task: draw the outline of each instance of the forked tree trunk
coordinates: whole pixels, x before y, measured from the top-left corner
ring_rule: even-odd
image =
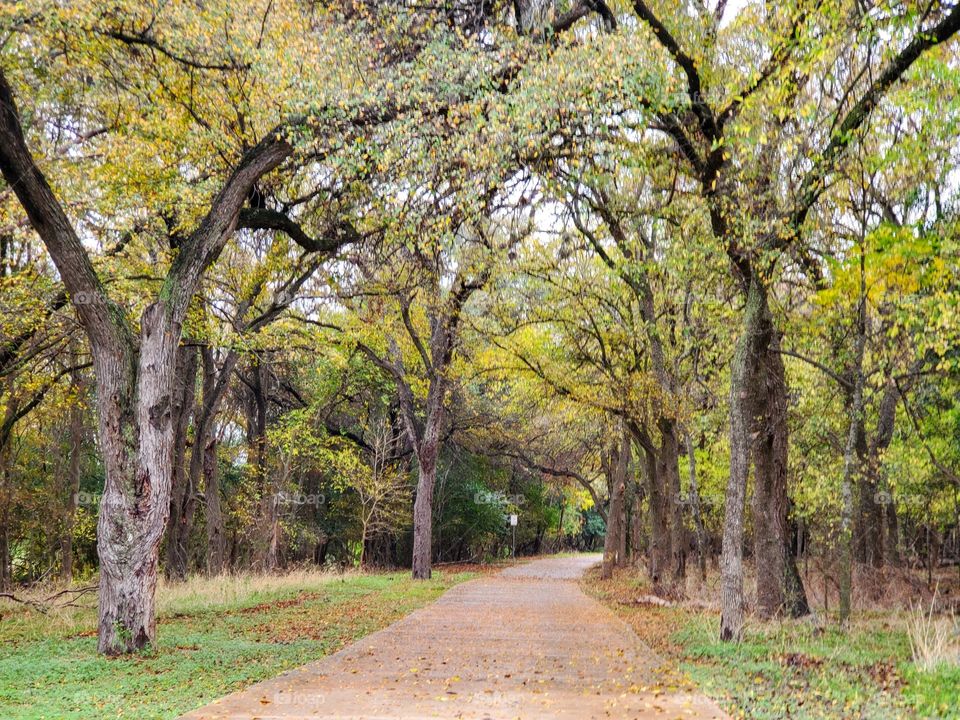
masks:
[[[106,654],[130,652],[147,646],[155,638],[155,594],[159,547],[168,515],[173,441],[171,410],[176,353],[187,308],[208,266],[214,262],[237,225],[241,209],[256,182],[294,152],[282,133],[270,133],[243,156],[194,231],[180,245],[157,298],[142,314],[138,341],[124,310],[110,299],[74,227],[28,149],[11,88],[0,69],[0,169],[53,260],[89,340],[96,380],[100,443],[105,471],[105,487],[98,521],[97,538],[100,567],[98,624],[98,650]]]

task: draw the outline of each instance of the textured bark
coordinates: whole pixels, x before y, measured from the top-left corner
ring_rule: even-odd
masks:
[[[744,580],[743,561],[744,513],[750,462],[750,431],[753,413],[751,388],[753,361],[760,349],[761,342],[760,331],[761,317],[767,306],[763,289],[755,279],[749,285],[742,329],[731,366],[730,414],[730,475],[726,489],[724,523],[720,568],[721,572],[721,621],[720,636],[722,640],[739,640],[742,634],[744,606],[743,585]]]
[[[662,479],[658,472],[656,450],[644,447],[644,452],[646,489],[649,500],[650,525],[649,558],[648,562],[650,579],[655,590],[660,591],[668,584],[670,563],[672,556],[672,539],[666,494],[662,484]]]
[[[798,617],[809,613],[809,607],[796,566],[789,520],[789,500],[787,490],[788,429],[787,414],[787,389],[785,371],[780,352],[780,337],[768,310],[765,306],[759,322],[759,345],[753,375],[752,390],[753,424],[752,429],[755,476],[753,501],[754,553],[757,577],[757,610],[760,617],[769,618],[784,613],[792,617]]]
[[[436,466],[439,447],[435,444],[427,443],[417,455],[419,468],[417,490],[413,513],[414,527],[414,542],[412,554],[412,573],[414,578],[422,580],[430,579],[432,572],[432,523],[433,495],[436,478]]]
[[[141,322],[142,334],[135,393],[130,393],[120,382],[127,372],[120,364],[125,358],[101,355],[97,376],[115,382],[123,391],[124,402],[114,404],[104,394],[101,380],[98,394],[101,423],[101,444],[106,472],[106,485],[102,500],[97,533],[100,564],[100,601],[98,627],[98,651],[109,654],[140,649],[154,640],[156,630],[153,598],[157,580],[158,552],[169,509],[173,431],[171,419],[171,398],[176,352],[180,328],[163,302],[156,302],[145,311]]]

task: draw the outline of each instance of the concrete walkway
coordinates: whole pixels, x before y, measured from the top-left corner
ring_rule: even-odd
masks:
[[[454,587],[434,603],[328,657],[253,686],[182,717],[190,720],[231,718],[235,720],[313,718],[382,720],[393,719],[462,718],[470,720],[500,720],[554,718],[585,720],[596,718],[727,718],[721,710],[701,696],[671,685],[670,672],[625,623],[580,590],[575,580],[600,559],[597,555],[539,560]]]

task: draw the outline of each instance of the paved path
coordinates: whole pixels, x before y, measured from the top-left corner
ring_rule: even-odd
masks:
[[[726,718],[717,707],[704,698],[668,684],[669,672],[626,624],[580,590],[575,580],[599,559],[598,555],[538,560],[456,586],[432,604],[330,656],[227,697],[183,717],[190,720],[229,718],[235,720],[313,718],[381,720],[448,718],[475,720],[551,719],[588,720],[595,718]]]

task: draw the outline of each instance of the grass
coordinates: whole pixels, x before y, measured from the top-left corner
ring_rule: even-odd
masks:
[[[333,652],[356,639],[384,627],[433,600],[450,587],[476,575],[459,567],[436,571],[431,581],[415,583],[406,572],[376,574],[297,572],[282,576],[227,576],[219,578],[197,578],[176,586],[161,585],[158,591],[158,642],[154,647],[133,657],[109,659],[96,655],[96,600],[85,598],[82,607],[57,610],[47,615],[0,600],[0,718],[75,720],[86,718],[171,718],[237,690]]]
[[[907,629],[909,616],[903,613],[861,613],[846,631],[801,620],[748,624],[743,641],[735,644],[718,641],[719,616],[714,612],[685,606],[659,607],[632,603],[633,599],[649,591],[635,572],[623,571],[608,581],[600,581],[598,573],[587,577],[582,586],[631,625],[637,633],[688,680],[721,705],[732,717],[767,718],[960,718],[960,665],[940,664],[926,672],[913,664]]]

